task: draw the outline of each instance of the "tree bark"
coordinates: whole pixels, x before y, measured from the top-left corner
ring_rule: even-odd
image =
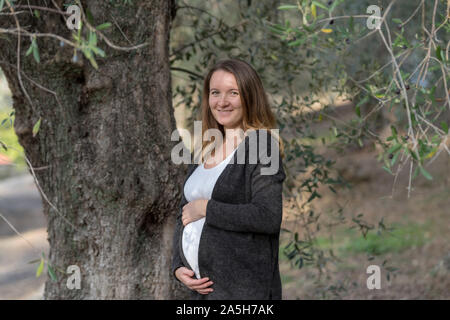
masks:
[[[173,229],[184,173],[182,168],[173,164],[169,155],[175,142],[170,141],[171,134],[176,128],[172,104],[171,81],[168,56],[169,32],[175,11],[174,0],[135,0],[130,3],[122,1],[82,1],[84,12],[89,11],[93,18],[93,27],[111,21],[112,27],[101,31],[116,45],[127,47],[147,42],[151,45],[132,51],[121,51],[110,48],[99,37],[98,46],[107,53],[105,58],[96,57],[98,71],[78,52],[78,61],[73,61],[73,48],[61,44],[55,38],[37,37],[41,63],[34,62],[33,55],[25,56],[31,42],[28,36],[20,35],[20,68],[24,88],[31,99],[31,104],[18,80],[17,69],[17,35],[11,34],[0,35],[0,63],[12,92],[15,112],[15,131],[33,167],[49,167],[35,172],[40,186],[57,211],[43,198],[44,210],[48,225],[49,264],[65,272],[70,265],[79,266],[81,274],[81,289],[69,289],[67,285],[68,274],[56,271],[57,281],[47,280],[44,299],[180,299],[186,297],[187,292],[173,277],[170,271]],[[57,13],[41,10],[39,18],[29,13],[17,14],[19,24],[29,32],[52,33],[73,40],[62,16]],[[16,20],[11,16],[0,16],[0,28],[16,29]],[[31,129],[41,117],[39,133],[34,137]],[[64,10],[63,1],[49,1]],[[42,1],[27,1],[31,5],[42,6]],[[36,84],[55,92],[56,96]]]

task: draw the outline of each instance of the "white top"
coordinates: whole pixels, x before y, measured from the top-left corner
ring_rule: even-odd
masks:
[[[200,199],[210,200],[216,181],[224,169],[231,159],[236,150],[236,148],[228,157],[211,169],[205,169],[203,163],[197,167],[186,182],[184,188],[184,194],[187,201],[189,202]],[[184,255],[197,278],[200,279],[198,260],[198,251],[200,238],[205,220],[205,218],[200,219],[190,223],[185,226],[182,237],[182,246]]]

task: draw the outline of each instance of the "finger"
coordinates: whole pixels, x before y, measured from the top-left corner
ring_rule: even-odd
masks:
[[[194,271],[187,268],[183,267],[184,268],[183,271],[183,275],[188,275],[186,276],[192,277],[194,275]]]
[[[189,271],[191,270],[187,271],[183,274],[187,279],[187,281],[193,280],[192,278],[194,275],[194,271]]]
[[[189,285],[193,287],[195,286],[196,287],[201,285],[205,283],[209,280],[209,278],[195,279],[195,280],[191,278],[189,281]]]
[[[212,285],[213,283],[214,282],[210,281],[203,284],[194,286],[192,287],[196,290],[201,289],[205,289]]]
[[[208,281],[210,280],[208,279],[196,279],[190,278],[189,283],[189,285],[193,287],[197,287],[207,282]]]
[[[187,272],[190,277],[193,277],[195,273],[194,272],[193,270],[187,269],[189,271]]]
[[[201,290],[197,290],[198,293],[205,295],[210,293],[214,290],[212,289],[203,289]]]
[[[194,272],[189,269],[186,268],[187,271],[184,271],[180,276],[181,280],[185,285],[193,290],[195,290],[191,288],[192,284],[192,281],[194,281],[193,275],[194,277]]]

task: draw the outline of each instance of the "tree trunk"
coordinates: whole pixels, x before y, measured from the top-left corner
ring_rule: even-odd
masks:
[[[35,173],[44,193],[57,210],[47,203],[43,196],[44,212],[48,222],[49,261],[56,271],[57,281],[47,280],[44,299],[177,299],[186,297],[186,291],[173,277],[170,271],[173,228],[184,170],[171,162],[171,134],[176,128],[172,104],[171,81],[168,56],[169,33],[174,13],[174,1],[160,0],[135,0],[130,3],[122,1],[82,1],[84,12],[89,11],[93,18],[93,27],[109,21],[113,25],[102,32],[116,45],[127,47],[147,42],[151,45],[132,51],[121,51],[110,48],[99,37],[98,46],[107,53],[105,58],[96,57],[98,71],[78,52],[78,61],[73,61],[73,48],[67,45],[61,46],[57,39],[46,37],[37,37],[41,63],[34,62],[33,55],[24,56],[31,43],[29,36],[21,35],[20,66],[23,84],[32,102],[28,101],[17,76],[17,34],[0,35],[0,65],[4,71],[12,93],[15,112],[15,131],[33,167],[48,167]],[[29,32],[52,33],[73,41],[71,33],[61,15],[41,9],[39,19],[22,8],[23,13],[17,15],[19,24]],[[71,264],[80,267],[81,289],[68,289],[67,281],[71,274],[64,273]],[[0,27],[12,29],[17,26],[13,16],[0,16]],[[33,138],[33,125],[42,118],[39,133]],[[63,1],[47,1],[56,4],[64,11]],[[31,5],[41,6],[43,1],[27,1]],[[57,96],[39,87],[35,83],[55,92]],[[83,36],[88,37],[83,26]]]

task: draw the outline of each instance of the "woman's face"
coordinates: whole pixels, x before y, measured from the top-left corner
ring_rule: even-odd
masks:
[[[224,126],[224,129],[234,129],[242,127],[243,111],[237,83],[233,74],[222,70],[216,70],[213,74],[210,80],[209,105],[212,113],[217,122]]]

